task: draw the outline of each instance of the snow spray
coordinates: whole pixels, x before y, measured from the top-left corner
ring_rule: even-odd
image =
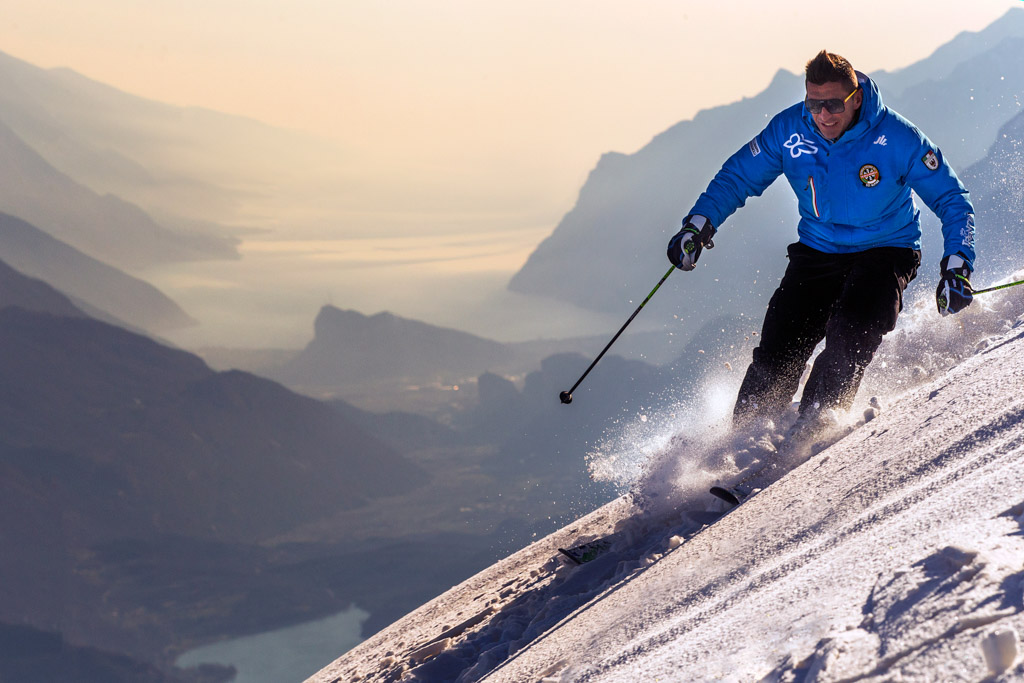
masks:
[[[605,436],[587,456],[588,469],[594,480],[614,485],[622,493],[628,493],[640,509],[649,514],[668,512],[687,502],[699,502],[697,507],[706,507],[709,486],[735,466],[733,459],[735,434],[731,430],[731,413],[739,382],[739,377],[727,375],[709,379],[697,394],[684,400],[666,401],[664,407],[648,410],[641,409],[606,431]]]

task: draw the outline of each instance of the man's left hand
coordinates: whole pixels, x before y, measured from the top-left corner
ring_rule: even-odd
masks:
[[[938,311],[943,316],[959,312],[972,303],[973,299],[973,292],[969,279],[971,271],[962,257],[954,254],[943,258],[941,262],[941,279],[936,291],[936,300]]]

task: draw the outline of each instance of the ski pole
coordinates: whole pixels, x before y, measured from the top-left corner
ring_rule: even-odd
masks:
[[[1024,280],[1013,282],[973,291],[972,293],[975,295],[1007,288],[1018,285],[1024,284]]]
[[[599,354],[572,387],[567,391],[560,392],[559,398],[562,403],[569,405],[572,401],[572,394],[578,387],[633,320],[677,267],[673,265],[661,278],[652,290]]]

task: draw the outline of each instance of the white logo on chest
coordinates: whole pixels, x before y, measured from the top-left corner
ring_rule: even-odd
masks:
[[[783,144],[788,150],[793,158],[797,158],[804,154],[817,154],[818,148],[813,141],[808,139],[797,133],[793,133],[788,140]]]

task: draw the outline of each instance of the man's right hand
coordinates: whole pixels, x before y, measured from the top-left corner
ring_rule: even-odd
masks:
[[[673,265],[685,271],[693,270],[704,246],[710,249],[714,247],[713,239],[716,229],[706,217],[699,215],[689,215],[684,219],[682,228],[669,242],[667,252],[668,258]]]

